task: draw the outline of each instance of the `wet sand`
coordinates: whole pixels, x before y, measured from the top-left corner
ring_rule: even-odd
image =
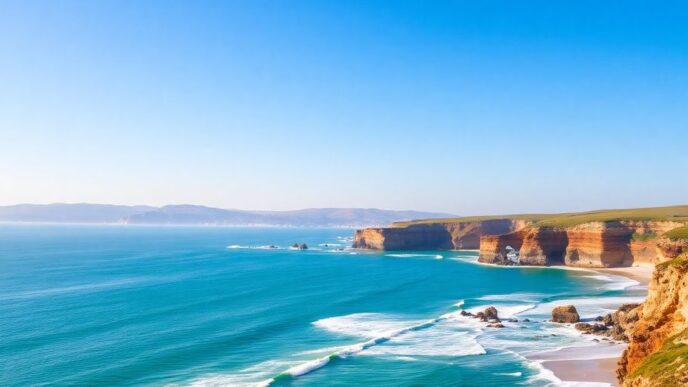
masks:
[[[654,266],[648,265],[644,265],[640,266],[626,267],[603,269],[593,269],[602,273],[618,275],[627,277],[636,281],[640,282],[641,285],[646,286],[648,285],[653,273]]]
[[[604,385],[619,386],[616,376],[616,372],[619,355],[609,356],[602,347],[593,347],[586,350],[592,351],[588,359],[562,360],[557,360],[555,355],[551,360],[544,359],[542,365],[553,372],[557,378],[563,381],[570,382],[596,382]],[[641,286],[647,286],[652,276],[654,266],[647,265],[630,267],[603,269],[593,269],[602,273],[624,276],[639,282]]]
[[[547,361],[543,362],[543,366],[552,371],[557,377],[563,381],[590,382],[594,382],[603,383],[614,386],[618,386],[615,370],[616,370],[618,358],[609,358],[585,360],[575,360]]]

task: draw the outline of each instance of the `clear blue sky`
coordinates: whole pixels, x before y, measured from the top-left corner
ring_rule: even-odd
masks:
[[[681,1],[457,1],[453,2],[329,1],[0,1],[0,203],[97,202],[129,204],[192,203],[243,209],[292,209],[308,207],[370,207],[447,211],[460,214],[575,210],[688,203],[688,5]]]

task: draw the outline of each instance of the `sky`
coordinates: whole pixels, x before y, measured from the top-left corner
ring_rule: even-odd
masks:
[[[464,215],[527,212],[549,212],[688,204],[688,3],[680,1],[323,1],[0,1],[0,204],[74,202],[155,205],[189,203],[227,208],[280,210],[319,207],[368,207],[438,211]]]

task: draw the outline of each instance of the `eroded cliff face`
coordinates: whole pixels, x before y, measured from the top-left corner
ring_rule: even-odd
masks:
[[[420,224],[403,227],[370,228],[356,231],[354,238],[353,247],[378,250],[422,250],[477,249],[481,247],[480,237],[486,234],[502,234],[511,233],[531,224],[523,220],[500,219],[475,222],[464,222],[440,224]]]
[[[519,251],[519,265],[562,265],[596,268],[629,266],[640,264],[654,264],[666,261],[670,256],[682,251],[688,251],[688,242],[677,242],[657,236],[680,226],[684,223],[669,221],[625,221],[591,222],[568,227],[535,227],[532,222],[515,219],[496,219],[484,221],[469,222],[416,224],[404,227],[371,228],[356,231],[353,247],[380,250],[480,249],[479,262],[498,264],[513,264],[507,257],[507,246]]]
[[[494,264],[510,264],[510,262],[507,258],[507,247],[510,247],[516,250],[520,249],[523,243],[523,238],[520,232],[498,235],[483,235],[480,239],[480,245],[479,262]]]
[[[660,262],[669,260],[674,258],[684,253],[688,253],[688,240],[685,239],[673,240],[666,238],[661,238],[656,242],[656,247],[658,251],[659,257]]]
[[[617,222],[594,222],[563,228],[526,228],[509,235],[494,236],[484,236],[481,241],[479,262],[509,264],[505,257],[507,245],[520,250],[520,265],[554,265],[563,264],[570,266],[598,268],[628,266],[635,264],[653,264],[667,260],[666,256],[661,254],[657,236],[682,224],[675,222],[641,221],[619,221]],[[675,244],[666,243],[666,250],[677,248]]]
[[[657,265],[650,284],[646,301],[641,305],[638,320],[627,334],[629,338],[629,345],[619,362],[618,375],[624,386],[675,386],[688,384],[688,254],[684,254],[674,260]]]
[[[527,265],[546,266],[563,264],[564,256],[568,242],[568,236],[565,230],[553,228],[537,228],[522,231],[523,239],[523,244],[520,250],[520,265]]]

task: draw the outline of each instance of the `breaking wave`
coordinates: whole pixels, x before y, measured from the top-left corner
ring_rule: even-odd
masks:
[[[384,255],[388,257],[405,258],[428,257],[431,257],[437,259],[442,259],[443,257],[442,255],[438,254],[408,254],[410,253],[403,254],[399,253],[401,254],[386,254]]]

